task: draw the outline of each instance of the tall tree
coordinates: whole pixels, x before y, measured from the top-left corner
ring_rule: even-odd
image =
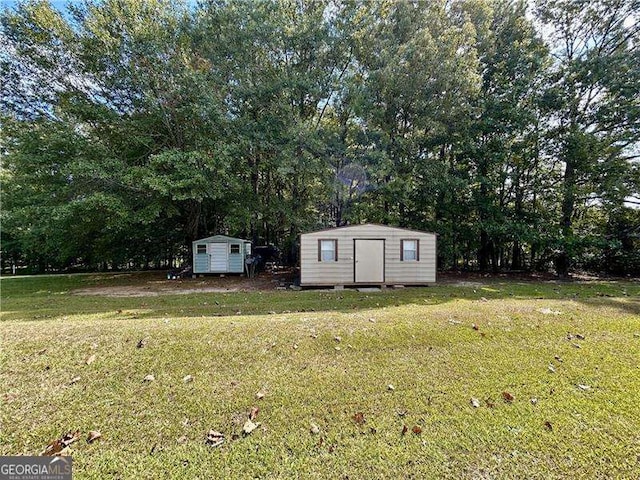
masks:
[[[628,192],[624,180],[629,171],[629,150],[640,138],[640,98],[637,93],[640,82],[640,2],[636,0],[554,0],[539,2],[537,10],[540,19],[550,31],[551,51],[556,60],[550,86],[546,94],[546,100],[553,123],[547,151],[563,163],[559,226],[560,234],[555,262],[557,272],[561,277],[568,274],[574,256],[579,253],[580,238],[573,229],[576,211],[592,202],[599,204],[610,202],[621,204]]]

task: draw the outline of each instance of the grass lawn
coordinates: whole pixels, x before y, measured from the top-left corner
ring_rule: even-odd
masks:
[[[3,279],[0,366],[0,455],[37,454],[51,441],[71,430],[100,430],[102,438],[88,445],[83,439],[71,445],[75,478],[589,478],[638,478],[640,474],[640,282],[535,283],[492,280],[469,286],[447,285],[369,293],[327,291],[206,293],[125,298],[72,295],[75,288],[145,282],[144,277],[80,275]],[[241,431],[252,407],[259,407],[259,427],[247,436]],[[217,448],[204,443],[210,428],[225,434],[225,443]],[[513,395],[513,401],[503,399],[503,391]],[[156,380],[142,381],[150,373]]]

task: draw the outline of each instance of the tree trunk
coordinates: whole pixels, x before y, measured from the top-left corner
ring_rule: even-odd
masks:
[[[568,243],[572,235],[572,221],[575,205],[575,188],[576,184],[575,167],[571,158],[567,158],[563,182],[562,216],[560,225],[562,233],[562,242],[560,250],[555,259],[555,266],[558,277],[567,278],[571,264],[571,256],[568,247]]]

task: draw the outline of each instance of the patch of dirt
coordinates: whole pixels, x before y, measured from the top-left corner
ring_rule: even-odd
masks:
[[[164,295],[181,295],[203,293],[223,293],[274,290],[277,286],[291,281],[288,274],[273,274],[261,273],[257,277],[249,279],[245,277],[230,275],[222,277],[218,276],[210,276],[191,279],[165,280],[156,275],[141,282],[139,278],[135,285],[119,285],[92,287],[74,290],[69,293],[74,295],[114,297],[154,297]]]
[[[163,295],[179,295],[195,293],[218,293],[237,292],[238,288],[218,288],[212,287],[190,288],[161,288],[154,291],[148,287],[138,287],[132,286],[130,287],[98,287],[75,290],[71,292],[74,295],[101,296],[110,297],[153,297]]]

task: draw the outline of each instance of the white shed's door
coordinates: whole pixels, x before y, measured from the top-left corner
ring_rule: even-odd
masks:
[[[210,265],[210,270],[214,272],[227,272],[228,268],[228,243],[209,243]]]
[[[355,264],[355,283],[384,283],[384,240],[355,239],[355,256],[354,260]]]

